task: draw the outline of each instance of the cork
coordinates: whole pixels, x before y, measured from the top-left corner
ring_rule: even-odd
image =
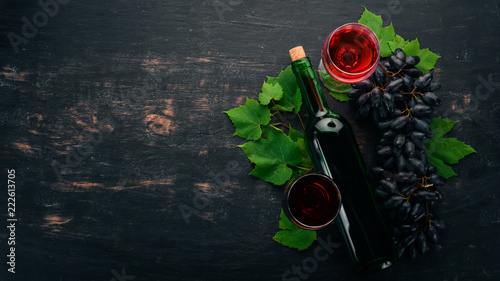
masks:
[[[302,46],[298,46],[289,50],[290,58],[291,56],[292,61],[295,61],[302,58],[306,57],[306,56],[305,52]]]

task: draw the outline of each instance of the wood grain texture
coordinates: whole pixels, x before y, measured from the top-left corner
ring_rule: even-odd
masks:
[[[370,276],[370,280],[497,280],[500,276],[498,261],[500,221],[498,178],[500,161],[500,109],[499,102],[500,22],[498,1],[401,1],[400,10],[391,6],[392,1],[310,1],[306,4],[298,1],[238,1],[220,0],[190,1],[95,1],[72,1],[59,5],[59,10],[25,43],[19,44],[17,54],[7,36],[11,32],[22,36],[24,16],[30,21],[42,9],[36,1],[0,1],[0,155],[1,177],[6,178],[6,169],[17,169],[17,214],[16,275],[6,272],[6,203],[0,214],[0,280],[137,280],[281,280],[284,273],[313,255],[315,247],[299,252],[284,247],[271,240],[277,230],[282,189],[247,175],[253,167],[236,145],[244,143],[234,133],[231,122],[222,112],[244,103],[246,97],[256,98],[266,76],[275,76],[290,63],[288,48],[302,44],[313,62],[318,62],[323,41],[330,31],[344,23],[358,20],[365,4],[370,10],[392,20],[398,34],[408,39],[418,38],[423,48],[429,48],[440,56],[434,78],[443,85],[439,93],[443,101],[435,114],[461,121],[450,135],[472,145],[478,152],[453,167],[460,176],[452,178],[442,190],[446,198],[437,211],[447,224],[438,246],[425,256],[414,261],[402,260],[387,270]],[[353,275],[344,248],[339,248],[307,276],[307,280],[363,280]],[[368,165],[375,163],[374,150],[378,134],[374,128],[351,121]],[[327,98],[332,109],[353,121],[354,112],[347,106]],[[341,240],[333,226],[318,234],[340,244]],[[187,206],[195,213],[186,220],[180,211]],[[0,202],[8,202],[6,192],[1,191]],[[489,78],[496,83],[485,85]]]

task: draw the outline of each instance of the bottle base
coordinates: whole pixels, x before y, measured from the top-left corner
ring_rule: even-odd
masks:
[[[358,265],[355,269],[355,273],[359,275],[363,275],[371,273],[385,269],[391,266],[395,260],[394,258],[384,257],[383,258],[379,258],[362,265]]]

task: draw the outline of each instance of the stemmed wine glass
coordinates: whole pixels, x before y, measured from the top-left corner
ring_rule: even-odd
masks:
[[[331,91],[336,92],[342,91],[342,89],[348,89],[351,87],[342,87],[342,83],[346,83],[350,84],[359,82],[368,78],[376,69],[380,59],[380,45],[377,37],[371,29],[364,25],[356,23],[348,23],[339,27],[330,33],[326,39],[322,49],[321,60],[318,68],[319,76],[325,87]]]
[[[311,230],[318,230],[328,225],[333,222],[340,210],[341,204],[341,199],[340,192],[334,181],[324,174],[309,172],[300,175],[289,182],[285,190],[283,198],[283,209],[289,220],[297,226],[304,229]]]

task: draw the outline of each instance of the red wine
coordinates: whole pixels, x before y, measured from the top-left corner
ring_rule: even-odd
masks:
[[[340,205],[340,195],[337,187],[333,181],[324,175],[313,173],[308,173],[300,176],[290,182],[285,192],[284,201],[284,210],[293,223],[300,227],[308,229],[318,229],[332,222],[338,213]]]
[[[338,187],[342,198],[341,208],[336,223],[344,240],[357,273],[362,274],[389,267],[396,258],[391,238],[386,228],[375,200],[372,184],[351,127],[346,119],[330,110],[322,93],[310,61],[303,53],[292,49],[292,68],[310,115],[309,121],[305,133],[305,138],[311,158],[317,171],[331,177]]]
[[[346,24],[333,31],[326,40],[322,52],[322,57],[325,68],[330,75],[341,82],[350,83],[355,83],[364,80],[370,76],[376,68],[379,60],[380,52],[379,42],[375,34],[366,26],[359,24]]]

